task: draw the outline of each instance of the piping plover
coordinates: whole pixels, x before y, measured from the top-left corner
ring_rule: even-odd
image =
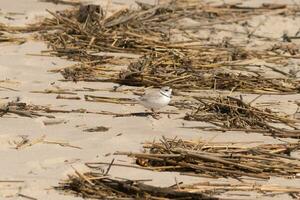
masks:
[[[145,107],[149,109],[153,112],[154,116],[156,116],[156,112],[155,111],[164,107],[168,105],[171,99],[172,89],[169,87],[162,87],[159,91],[155,91],[148,93],[145,94],[139,98],[139,103]]]

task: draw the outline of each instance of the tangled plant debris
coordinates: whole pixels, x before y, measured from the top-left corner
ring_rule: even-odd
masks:
[[[230,192],[246,192],[251,191],[255,192],[256,197],[260,196],[260,197],[272,195],[273,196],[277,195],[288,194],[297,200],[300,194],[300,187],[290,187],[275,185],[267,185],[262,183],[247,181],[236,183],[216,183],[213,181],[200,182],[191,184],[184,184],[175,180],[176,183],[168,187],[157,187],[144,183],[147,181],[152,181],[152,179],[147,179],[135,180],[124,178],[114,178],[109,175],[110,168],[117,166],[126,167],[133,167],[129,165],[115,164],[113,159],[112,162],[108,163],[99,162],[87,163],[85,165],[92,170],[88,172],[82,173],[75,169],[75,175],[69,175],[67,180],[61,182],[59,186],[55,187],[58,190],[73,194],[77,196],[82,196],[83,198],[100,199],[170,199],[217,199],[227,199],[226,196],[230,196]],[[165,154],[160,154],[160,158],[171,159],[170,157]],[[109,166],[106,171],[102,168],[104,164]],[[272,160],[271,158],[264,160]],[[137,159],[144,159],[143,155],[142,158]]]
[[[48,18],[40,23],[31,25],[26,28],[1,26],[0,30],[11,32],[22,31],[39,31],[41,39],[47,41],[52,50],[47,52],[54,55],[78,61],[82,64],[59,71],[66,80],[77,81],[106,81],[138,86],[157,86],[162,84],[170,85],[175,88],[182,89],[189,86],[193,89],[209,89],[213,87],[222,90],[236,90],[248,92],[263,93],[269,92],[278,93],[299,93],[299,81],[292,77],[275,78],[267,78],[260,74],[254,74],[248,67],[253,66],[252,62],[256,59],[273,65],[281,65],[286,64],[288,59],[300,59],[296,44],[291,45],[277,44],[282,38],[269,38],[265,36],[256,35],[255,30],[236,34],[241,35],[236,42],[231,38],[224,38],[222,42],[215,41],[211,38],[200,38],[191,35],[194,30],[207,30],[216,31],[218,25],[241,23],[251,19],[255,16],[268,15],[283,15],[288,16],[297,14],[299,11],[297,7],[275,4],[263,4],[259,7],[245,7],[238,5],[231,5],[225,4],[217,6],[213,6],[206,4],[200,4],[196,1],[187,1],[182,0],[156,5],[151,5],[138,2],[139,9],[122,9],[110,15],[98,5],[81,5],[72,10],[68,10],[51,13],[54,18]],[[243,44],[248,42],[249,38],[271,42],[274,47],[263,49],[247,48]],[[121,63],[130,66],[124,71],[115,70],[114,66],[108,67],[102,66],[112,64],[117,65]],[[196,22],[191,25],[179,23],[188,18]],[[237,74],[232,68],[248,72],[248,74]],[[135,54],[143,57],[137,59],[128,54]],[[285,35],[291,41],[296,37]],[[111,53],[121,53],[121,56],[111,55]],[[264,65],[256,65],[264,69]]]
[[[214,54],[215,58],[210,55],[199,55],[187,56],[181,52],[174,51],[161,54],[155,53],[144,56],[136,62],[130,64],[127,70],[120,73],[121,83],[126,85],[143,86],[149,86],[172,85],[173,88],[185,90],[184,89],[194,90],[205,89],[232,90],[236,90],[245,92],[260,93],[274,93],[278,92],[297,93],[300,91],[299,83],[291,79],[283,78],[266,78],[258,74],[244,74],[240,72],[224,70],[219,68],[223,65],[227,65],[228,62],[217,63],[216,59],[227,59],[222,57],[221,53]],[[236,68],[239,65],[235,65]]]
[[[299,143],[273,144],[265,144],[249,147],[245,144],[223,143],[215,143],[204,141],[190,141],[179,139],[168,139],[164,138],[157,142],[148,142],[144,144],[144,152],[140,153],[126,152],[116,152],[115,155],[127,155],[136,159],[136,163],[146,169],[161,171],[178,171],[186,175],[210,177],[213,178],[230,177],[239,179],[246,176],[255,178],[268,179],[272,176],[294,177],[300,173],[300,159],[291,156],[291,153],[298,150],[300,146]]]
[[[192,105],[197,108],[195,111],[186,114],[185,119],[193,121],[202,121],[210,123],[221,128],[212,128],[212,130],[227,131],[233,130],[234,131],[260,132],[266,135],[277,137],[283,137],[300,138],[300,132],[296,125],[298,122],[295,120],[291,119],[287,116],[280,116],[269,109],[261,110],[252,106],[248,103],[246,103],[241,99],[236,98],[228,96],[229,97],[223,97],[219,97],[214,99],[210,98],[200,98],[194,97],[197,101]],[[282,128],[283,124],[286,128]]]
[[[89,172],[82,174],[76,171],[77,176],[69,176],[69,180],[61,184],[57,189],[71,192],[77,195],[79,195],[85,198],[102,199],[147,199],[151,200],[158,199],[178,199],[211,200],[215,200],[220,199],[200,192],[196,192],[182,191],[180,189],[173,187],[159,187],[153,186],[143,183],[143,180],[128,180],[112,178],[107,175],[103,173]]]

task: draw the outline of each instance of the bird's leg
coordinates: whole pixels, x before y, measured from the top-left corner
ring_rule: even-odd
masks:
[[[161,118],[154,109],[151,109],[152,113],[152,117],[155,119],[157,119],[157,120]]]

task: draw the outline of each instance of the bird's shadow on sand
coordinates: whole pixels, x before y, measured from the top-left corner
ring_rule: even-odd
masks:
[[[113,117],[126,117],[131,116],[140,117],[144,117],[153,116],[153,113],[151,112],[138,112],[134,113],[122,114],[118,114]]]

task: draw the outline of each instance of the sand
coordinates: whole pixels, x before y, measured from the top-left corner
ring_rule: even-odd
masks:
[[[57,119],[66,121],[64,123],[45,126],[42,121],[49,120],[44,117],[34,118],[21,117],[14,115],[6,115],[0,119],[0,155],[1,161],[0,172],[0,199],[22,199],[18,194],[23,194],[39,199],[52,199],[61,200],[81,198],[63,194],[56,191],[52,187],[57,186],[60,181],[73,172],[72,166],[81,171],[86,170],[83,163],[94,161],[110,162],[114,157],[117,161],[131,164],[132,160],[126,157],[112,155],[116,151],[141,151],[141,141],[157,139],[164,135],[171,138],[176,136],[188,139],[210,139],[214,137],[214,141],[257,141],[263,143],[275,143],[280,141],[273,138],[254,133],[249,134],[243,133],[215,133],[181,128],[187,126],[200,125],[195,122],[188,122],[181,119],[182,115],[163,116],[159,121],[148,117],[124,117],[116,118],[107,115],[63,113],[61,114],[54,114]],[[54,109],[64,109],[68,110],[82,108],[92,111],[108,111],[124,113],[129,112],[140,112],[145,110],[141,105],[122,105],[90,102],[84,101],[83,96],[87,94],[102,96],[125,97],[134,98],[134,95],[117,92],[100,91],[90,92],[75,92],[83,100],[72,100],[56,99],[57,94],[46,94],[32,93],[32,91],[60,88],[72,91],[86,87],[111,90],[115,84],[111,83],[61,82],[62,76],[59,74],[48,72],[48,70],[71,65],[73,62],[53,57],[35,56],[31,54],[39,54],[43,50],[48,50],[45,43],[30,39],[25,43],[21,45],[10,43],[0,43],[0,86],[12,88],[17,91],[0,88],[0,102],[4,103],[20,97],[22,102],[38,105],[50,105]],[[0,0],[0,22],[13,25],[21,25],[38,20],[42,16],[48,15],[45,9],[53,10],[61,10],[69,7],[35,0]],[[112,167],[110,173],[114,176],[135,179],[153,179],[152,184],[166,186],[174,184],[174,179],[188,183],[205,181],[209,179],[182,176],[177,173],[163,172],[154,172],[128,168]],[[255,33],[260,34],[269,34],[273,36],[280,36],[287,28],[292,34],[300,28],[300,20],[270,18],[263,27]],[[279,106],[274,106],[277,110],[292,114],[298,107],[290,100],[300,100],[299,95],[264,95],[257,102],[279,102]],[[45,135],[46,140],[53,141],[63,141],[82,149],[58,145],[41,143],[15,150],[15,141],[20,141],[22,136],[26,135],[31,140]],[[296,186],[300,185],[300,179],[273,178],[265,183]],[[111,10],[127,6],[133,6],[133,1],[120,1],[111,1]],[[84,132],[83,129],[104,126],[110,129],[105,132]],[[287,194],[263,199],[288,199]],[[1,182],[4,180],[20,180],[20,183]],[[163,110],[176,111],[175,107],[169,106]],[[253,98],[257,95],[245,95],[246,100]],[[257,3],[262,1],[247,1],[247,3]],[[255,194],[244,199],[256,198]],[[236,180],[224,180],[220,181],[236,182]],[[210,91],[203,91],[201,95],[204,95]],[[9,15],[13,20],[4,17]],[[273,26],[274,22],[278,23],[278,26]],[[105,5],[106,1],[100,1]]]

